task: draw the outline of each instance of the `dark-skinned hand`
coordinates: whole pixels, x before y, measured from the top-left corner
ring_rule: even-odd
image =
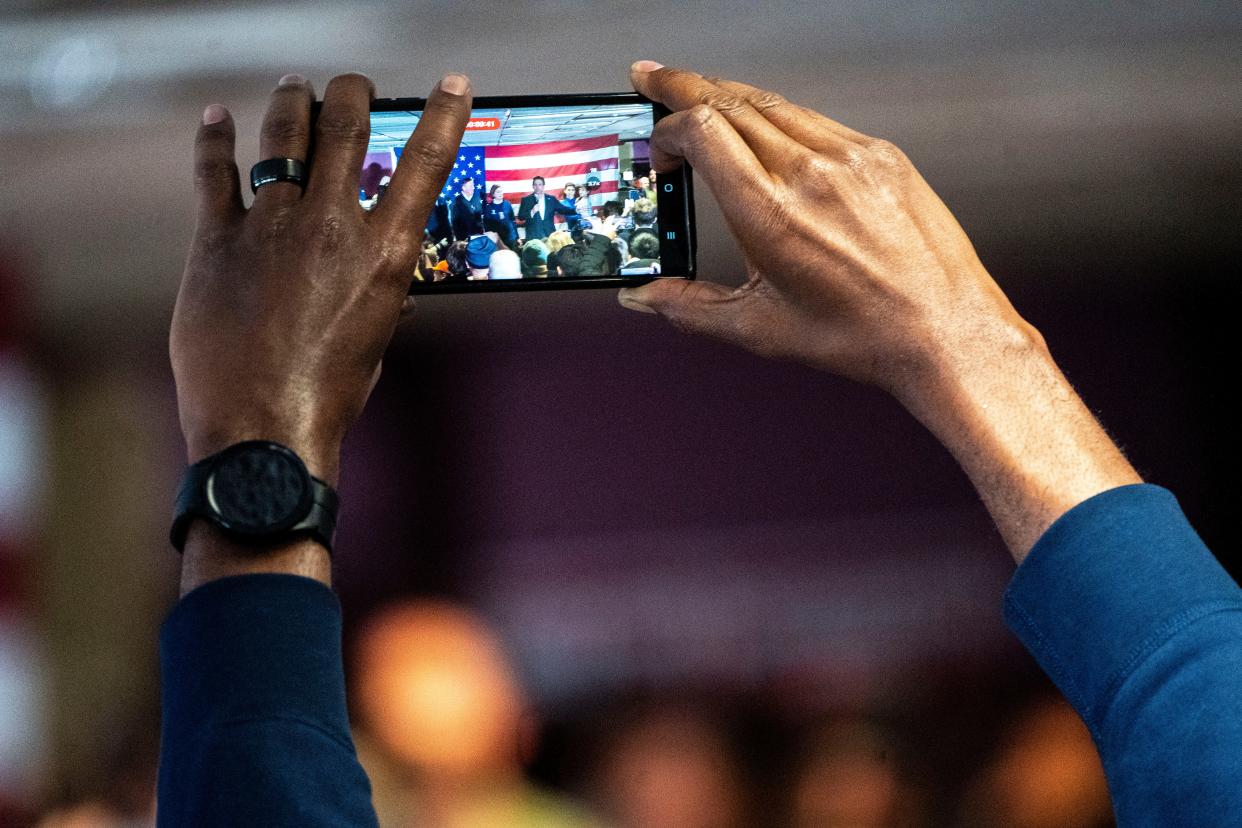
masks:
[[[243,204],[234,153],[235,127],[226,109],[214,104],[205,110],[196,141],[195,179],[199,202],[198,219],[172,322],[170,350],[182,427],[191,463],[246,439],[268,439],[287,445],[302,457],[311,473],[335,485],[342,439],[361,411],[379,375],[381,358],[398,323],[421,251],[421,240],[429,211],[454,162],[471,107],[470,81],[463,75],[447,74],[430,94],[423,116],[408,142],[382,202],[369,213],[359,205],[358,184],[370,134],[369,106],[375,90],[366,77],[348,73],[329,82],[316,123],[309,119],[314,92],[301,76],[287,75],[273,92],[261,131],[261,158],[286,157],[310,161],[305,191],[292,181],[261,185],[249,210]],[[328,550],[311,540],[295,540],[261,552],[235,544],[203,520],[190,525],[180,582],[183,593],[216,578],[250,572],[285,572],[331,582]]]
[[[234,154],[234,123],[224,107],[208,106],[196,141],[196,183],[199,200],[198,220],[172,322],[170,348],[181,421],[191,463],[244,439],[271,439],[294,448],[317,476],[335,481],[341,440],[360,412],[378,376],[380,361],[400,316],[419,256],[422,234],[431,205],[452,166],[471,107],[470,81],[462,75],[448,74],[433,91],[382,202],[369,213],[358,204],[358,181],[369,138],[369,105],[375,91],[367,77],[348,73],[330,81],[315,125],[309,120],[314,91],[300,76],[286,76],[272,94],[262,128],[260,157],[306,158],[314,142],[306,191],[290,181],[260,186],[249,210],[243,206]]]

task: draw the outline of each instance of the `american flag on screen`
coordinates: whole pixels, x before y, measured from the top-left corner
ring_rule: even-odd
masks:
[[[453,169],[448,172],[448,178],[445,182],[445,189],[440,191],[440,195],[447,201],[452,201],[462,189],[462,181],[469,179],[474,179],[474,191],[486,200],[487,194],[487,181],[483,179],[483,146],[461,146],[457,151],[457,160],[453,161]]]
[[[484,161],[484,152],[482,147],[460,147],[453,167],[448,176],[441,195],[447,201],[452,201],[459,193],[463,182],[470,176],[474,179],[476,192],[485,198],[487,185],[485,180]],[[394,147],[391,151],[394,171],[402,153],[403,147]]]
[[[520,199],[532,191],[531,179],[538,174],[545,178],[545,191],[558,198],[565,184],[572,182],[581,186],[591,174],[598,177],[602,183],[591,200],[592,204],[601,203],[618,191],[619,165],[618,135],[612,134],[589,138],[504,146],[487,146],[484,151],[487,180],[491,184],[503,184],[507,197],[516,207]]]
[[[484,152],[483,147],[460,147],[454,166],[448,176],[442,195],[446,200],[452,200],[460,191],[462,183],[468,178],[474,178],[475,190],[485,201],[487,186],[484,169]]]

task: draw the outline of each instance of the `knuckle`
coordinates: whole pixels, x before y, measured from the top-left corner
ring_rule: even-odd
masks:
[[[722,113],[728,114],[738,112],[746,106],[745,102],[733,94],[717,89],[704,91],[699,97],[699,102]]]
[[[262,248],[280,245],[285,241],[292,225],[288,210],[277,209],[269,212],[262,216],[255,216],[253,212],[247,223],[250,237],[254,239],[255,243]]]
[[[317,127],[319,137],[333,141],[353,144],[364,143],[369,139],[370,131],[369,125],[364,119],[349,113],[338,113],[329,115],[321,115]]]
[[[686,120],[687,130],[693,134],[705,135],[714,131],[717,127],[720,114],[716,109],[706,104],[700,104],[686,111]]]
[[[687,113],[678,113],[672,117],[666,117],[655,122],[652,130],[651,143],[658,143],[677,132],[680,124],[684,123],[687,117],[689,117]]]
[[[455,148],[449,147],[448,143],[438,138],[426,137],[421,140],[410,144],[405,152],[413,155],[412,159],[415,163],[416,169],[426,171],[438,171],[450,166],[455,156]]]
[[[903,167],[909,164],[909,160],[901,149],[891,142],[884,139],[872,139],[867,142],[866,147],[873,160],[884,166],[895,167]]]
[[[264,126],[263,132],[270,141],[282,145],[304,143],[309,137],[308,125],[304,119],[286,116],[278,116],[270,119]]]
[[[315,221],[310,229],[312,242],[315,248],[324,253],[329,253],[340,248],[346,233],[345,225],[341,217],[334,212],[320,217]]]
[[[379,271],[381,278],[390,279],[398,283],[408,283],[421,252],[417,243],[418,239],[405,238],[399,235],[383,242],[378,251]]]
[[[351,232],[355,229],[339,211],[334,210],[310,216],[282,216],[267,224],[264,230],[287,238],[288,232],[295,232],[302,239],[306,250],[314,252],[315,256],[326,259],[335,256],[349,245]]]
[[[753,213],[756,226],[769,229],[774,233],[787,235],[792,238],[800,235],[797,231],[799,223],[795,216],[791,216],[791,211],[788,203],[777,194],[773,192],[772,196],[756,207]],[[822,187],[815,187],[819,190],[830,190],[836,188]]]
[[[869,149],[860,145],[853,145],[844,151],[841,158],[842,163],[849,169],[859,172],[864,172],[872,166],[873,160]]]
[[[796,155],[791,164],[791,172],[792,180],[796,182],[807,182],[813,185],[822,185],[835,180],[840,175],[840,167],[835,161],[819,153],[807,151]]]
[[[762,113],[781,108],[787,105],[787,100],[782,96],[774,92],[763,90],[759,90],[750,97],[750,102],[755,109]]]

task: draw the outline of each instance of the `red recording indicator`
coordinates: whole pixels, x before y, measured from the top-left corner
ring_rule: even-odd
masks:
[[[492,131],[500,129],[501,123],[499,118],[471,118],[466,125],[466,131]]]

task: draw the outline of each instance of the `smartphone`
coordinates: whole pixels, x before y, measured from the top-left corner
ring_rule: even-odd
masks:
[[[691,168],[656,174],[651,167],[650,135],[655,124],[669,110],[634,93],[491,97],[477,97],[454,163],[425,227],[424,253],[412,277],[410,293],[423,294],[627,286],[669,277],[694,278],[695,248]],[[359,181],[359,203],[368,210],[382,203],[390,177],[401,162],[403,148],[422,115],[425,98],[376,99],[371,106],[370,140]]]

